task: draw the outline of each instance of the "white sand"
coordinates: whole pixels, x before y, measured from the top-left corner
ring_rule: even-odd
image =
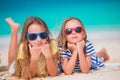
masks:
[[[95,71],[91,73],[87,74],[76,73],[71,75],[67,75],[61,74],[60,75],[55,77],[39,78],[35,78],[34,80],[68,80],[66,79],[71,80],[114,80],[112,79],[116,80],[120,80],[120,75],[119,77],[120,71],[120,34],[119,36],[120,32],[120,31],[95,31],[97,32],[92,33],[94,32],[90,32],[86,33],[88,34],[88,39],[92,41],[94,46],[96,50],[97,51],[98,51],[104,47],[105,48],[106,48],[108,53],[110,57],[110,61],[105,64],[107,65],[104,69],[97,71]],[[7,64],[8,50],[10,37],[9,36],[7,37],[0,37],[0,67],[5,65],[6,66]],[[10,80],[16,80],[15,77],[10,77]],[[1,75],[3,73],[1,72],[0,72]],[[0,76],[0,78],[2,77],[4,76]],[[55,34],[54,37],[56,37]]]

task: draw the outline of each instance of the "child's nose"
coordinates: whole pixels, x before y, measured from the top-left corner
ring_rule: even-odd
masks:
[[[41,41],[41,39],[38,35],[36,41]]]
[[[73,29],[72,34],[76,34],[76,31],[74,30]]]

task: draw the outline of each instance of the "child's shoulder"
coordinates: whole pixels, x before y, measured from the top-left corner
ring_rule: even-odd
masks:
[[[91,43],[91,41],[89,40],[84,41],[87,43]]]
[[[92,42],[90,40],[86,40],[86,43],[85,41],[86,46],[92,45]]]

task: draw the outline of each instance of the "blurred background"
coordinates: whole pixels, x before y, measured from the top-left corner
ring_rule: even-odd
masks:
[[[41,18],[45,21],[53,35],[54,38],[56,38],[59,33],[62,24],[65,18],[72,17],[76,17],[80,19],[83,23],[86,29],[87,35],[88,35],[88,39],[92,41],[95,47],[96,51],[98,51],[102,48],[105,47],[112,58],[111,62],[112,60],[113,62],[117,61],[120,62],[120,48],[119,50],[120,42],[120,0],[0,0],[0,63],[4,64],[5,66],[7,63],[7,58],[11,31],[9,26],[8,25],[5,21],[5,18],[10,17],[12,17],[16,23],[17,21],[21,26],[19,30],[19,34],[20,34],[24,22],[27,17],[32,16],[36,16]]]
[[[88,32],[92,30],[120,30],[120,0],[0,0],[0,36],[9,35],[10,33],[10,29],[8,25],[5,21],[5,18],[10,17],[12,17],[16,22],[20,23],[21,26],[19,32],[21,32],[22,26],[25,20],[28,16],[37,16],[43,19],[46,23],[51,31],[52,32],[56,31],[59,32],[62,24],[65,18],[70,17],[76,17],[80,19],[83,23],[85,27]]]

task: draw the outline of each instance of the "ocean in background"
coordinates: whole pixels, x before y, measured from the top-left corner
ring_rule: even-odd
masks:
[[[83,23],[86,29],[86,31],[103,30],[101,31],[108,30],[113,30],[120,31],[120,0],[0,0],[0,36],[3,36],[10,35],[10,28],[6,22],[5,23],[5,18],[10,17],[11,17],[17,22],[21,25],[19,32],[21,32],[23,24],[26,18],[30,16],[36,16],[41,18],[45,21],[49,28],[51,32],[59,32],[62,24],[65,18],[70,17],[76,17],[80,19]]]

